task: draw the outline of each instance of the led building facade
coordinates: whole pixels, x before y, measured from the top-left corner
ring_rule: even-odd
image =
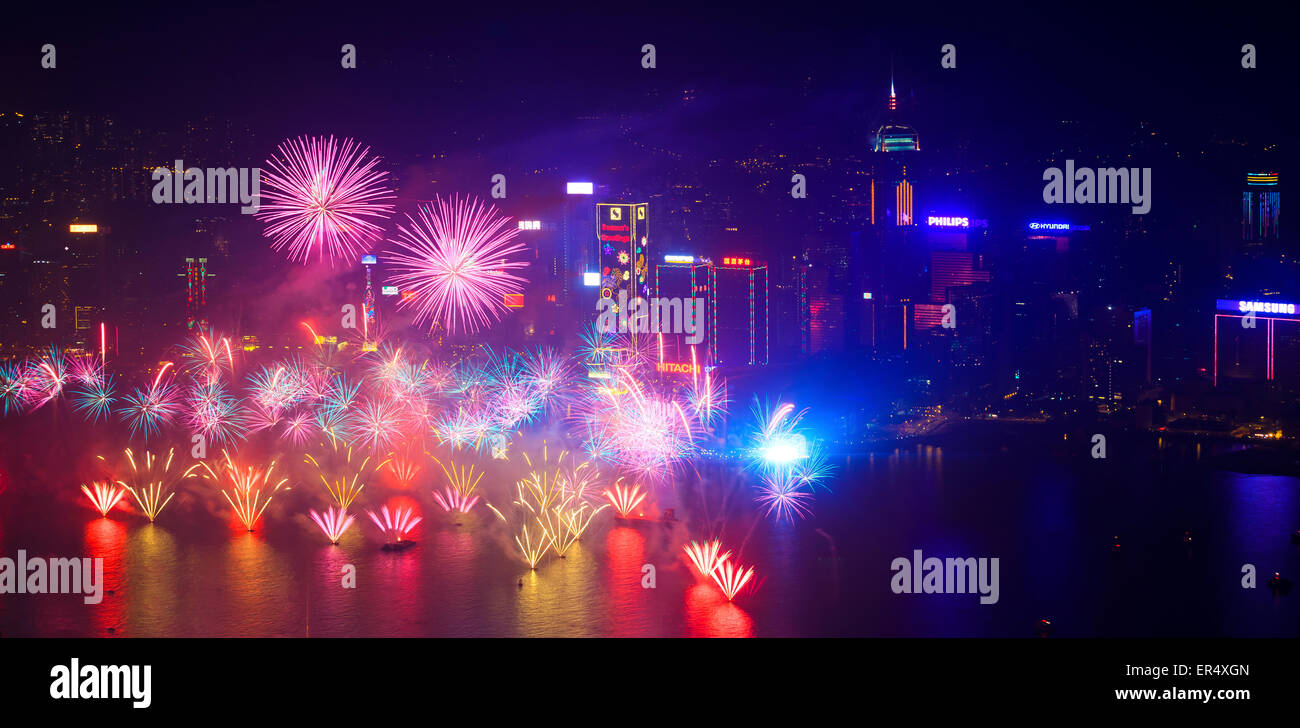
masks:
[[[720,266],[709,262],[706,266],[706,289],[705,294],[706,306],[707,338],[714,363],[730,367],[767,365],[770,361],[769,270],[766,265],[743,257],[729,256],[723,258]],[[697,281],[701,274],[697,270]]]
[[[661,298],[701,298],[704,302],[704,339],[699,347],[708,352],[702,359],[718,366],[734,367],[766,365],[770,363],[770,290],[768,265],[740,256],[728,256],[717,262],[705,259],[692,263],[661,263],[654,267],[654,296]],[[664,336],[668,357],[683,360],[690,358],[684,335]]]
[[[1242,215],[1242,241],[1253,241],[1276,240],[1279,235],[1280,201],[1280,192],[1278,188],[1278,174],[1274,172],[1247,174],[1247,187],[1243,192]]]
[[[186,328],[192,330],[197,326],[202,329],[209,328],[205,313],[207,300],[206,294],[207,258],[185,258],[186,296]]]
[[[618,301],[620,291],[626,291],[629,299],[638,296],[648,299],[651,295],[647,261],[648,241],[648,205],[644,203],[603,203],[597,205],[599,259],[601,280],[600,285],[600,296]]]
[[[377,258],[374,254],[363,256],[362,261],[365,271],[365,290],[363,304],[364,311],[363,330],[364,340],[362,346],[362,351],[377,351],[377,345],[371,338],[371,331],[377,331],[376,300],[374,295],[372,269],[377,263]]]
[[[1281,360],[1285,363],[1294,362],[1300,354],[1300,316],[1296,304],[1268,301],[1220,299],[1216,301],[1213,335],[1213,385],[1218,387],[1222,378],[1275,380],[1279,348],[1283,354]]]

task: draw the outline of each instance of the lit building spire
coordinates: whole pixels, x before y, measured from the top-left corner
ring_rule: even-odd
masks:
[[[891,62],[891,75],[890,90],[888,104],[888,108],[891,112],[897,109],[897,105],[894,81],[894,73],[892,59]]]

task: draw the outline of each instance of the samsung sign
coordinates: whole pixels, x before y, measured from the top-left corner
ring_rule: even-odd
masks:
[[[1265,301],[1231,300],[1218,299],[1216,308],[1220,311],[1230,311],[1236,313],[1259,313],[1283,315],[1296,315],[1296,304],[1292,303]]]

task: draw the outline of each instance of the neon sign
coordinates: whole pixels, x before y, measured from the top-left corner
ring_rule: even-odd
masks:
[[[657,371],[676,374],[694,374],[700,372],[700,366],[696,364],[681,362],[657,362],[656,367]]]
[[[69,229],[69,233],[98,233],[98,228],[97,224],[70,224]]]
[[[692,264],[695,262],[694,256],[684,255],[670,255],[664,255],[664,262],[667,263]]]
[[[541,230],[541,221],[537,220],[518,220],[518,230]]]
[[[568,182],[566,186],[567,194],[577,194],[590,195],[594,193],[594,186],[592,182]]]
[[[1296,304],[1292,303],[1275,303],[1270,300],[1239,300],[1236,304],[1236,310],[1244,312],[1252,311],[1258,313],[1286,313],[1293,316],[1296,311]]]
[[[968,217],[934,216],[928,216],[927,220],[927,224],[931,226],[948,227],[969,227],[970,222]]]
[[[733,257],[724,257],[723,262],[724,265],[733,266],[751,266],[751,259],[747,258]]]

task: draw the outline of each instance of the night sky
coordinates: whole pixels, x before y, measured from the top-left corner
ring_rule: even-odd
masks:
[[[249,123],[271,138],[316,131],[381,135],[390,154],[426,154],[452,132],[486,152],[539,153],[532,142],[588,113],[628,113],[666,135],[694,134],[700,147],[798,142],[865,145],[867,116],[877,110],[887,89],[891,57],[902,98],[916,94],[910,112],[916,119],[953,120],[955,129],[923,128],[931,143],[956,142],[959,134],[996,145],[1047,132],[1055,119],[1084,118],[1124,128],[1143,119],[1195,135],[1275,133],[1286,120],[1294,62],[1281,23],[1262,10],[1216,16],[1136,10],[1131,7],[1087,13],[949,10],[937,5],[907,4],[906,13],[875,8],[721,9],[610,4],[559,9],[466,4],[442,10],[414,3],[405,8],[350,4],[342,8],[227,10],[200,6],[140,11],[96,9],[25,18],[26,6],[4,32],[5,98],[11,106],[118,113],[129,122],[164,127],[207,112]],[[50,74],[39,68],[39,47],[48,41],[57,46],[59,67]],[[938,48],[946,42],[958,46],[958,69],[940,73]],[[1238,61],[1244,41],[1259,47],[1259,68],[1245,72]],[[346,72],[338,66],[343,43],[358,46],[358,69]],[[658,65],[652,72],[640,69],[640,45],[655,43]],[[683,89],[696,88],[700,103],[685,112],[677,102]],[[319,129],[304,129],[304,119],[315,120]]]

